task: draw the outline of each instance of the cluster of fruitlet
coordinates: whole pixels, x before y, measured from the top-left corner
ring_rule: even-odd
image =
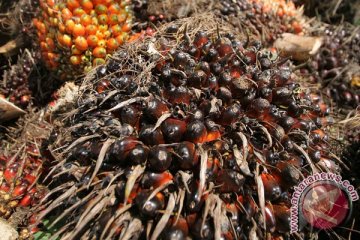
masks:
[[[0,217],[5,219],[15,228],[20,231],[19,239],[29,239],[30,233],[36,230],[36,228],[28,228],[32,213],[31,208],[37,205],[45,195],[47,191],[46,187],[40,184],[40,176],[44,169],[45,155],[40,153],[40,147],[43,140],[47,140],[51,129],[50,124],[44,120],[44,112],[40,111],[36,113],[29,109],[29,113],[25,117],[21,117],[17,122],[16,127],[12,127],[8,126],[6,137],[0,143]]]
[[[31,19],[36,15],[38,6],[37,1],[24,0],[17,2],[12,12],[9,12],[7,21],[4,21],[0,31],[6,31],[6,34],[10,34],[12,37],[16,36],[16,49],[12,50],[14,53],[18,53],[18,59],[15,59],[14,63],[9,59],[10,66],[7,68],[3,67],[4,71],[3,73],[1,70],[0,97],[5,98],[19,106],[26,107],[30,101],[31,95],[28,85],[28,81],[30,74],[33,70],[33,66],[37,64],[39,60],[39,55],[36,51],[32,39],[33,35],[31,29]]]
[[[279,0],[275,1],[261,0],[237,0],[235,1],[229,0],[219,1],[217,8],[219,12],[218,14],[241,31],[245,29],[250,30],[251,34],[260,37],[264,37],[264,43],[268,44],[275,40],[280,35],[285,32],[289,32],[299,34],[303,33],[303,21],[301,17],[301,12],[294,5],[292,1]]]
[[[8,219],[10,217],[16,207],[28,207],[37,203],[42,198],[44,191],[37,188],[36,181],[42,169],[42,160],[38,151],[35,145],[29,144],[23,149],[26,153],[27,157],[13,155],[9,156],[1,156],[0,159],[0,213],[1,217]]]
[[[129,38],[129,33],[132,27],[133,15],[129,0],[114,0],[110,1],[106,0],[40,0],[41,13],[39,17],[33,21],[39,38],[42,57],[47,67],[55,72],[60,79],[67,79],[86,72],[94,66],[104,63],[107,56],[112,53],[124,42]]]
[[[18,60],[17,63],[11,66],[10,69],[6,70],[3,76],[3,81],[0,90],[0,96],[7,99],[17,105],[22,107],[26,107],[29,103],[31,98],[31,92],[29,88],[29,81],[28,83],[29,78],[34,66],[40,61],[39,53],[35,51],[33,52],[26,50],[22,54]]]
[[[40,115],[31,113],[31,117],[26,118],[21,120],[21,125],[20,129],[11,131],[10,135],[10,139],[6,139],[1,143],[0,158],[0,217],[5,219],[15,227],[23,230],[20,231],[20,239],[26,239],[30,236],[31,232],[36,231],[36,228],[28,228],[28,220],[31,215],[31,207],[36,206],[45,195],[47,191],[45,187],[40,185],[38,182],[39,177],[43,170],[43,163],[44,159],[39,152],[39,145],[47,134],[48,128],[48,124],[38,119]],[[18,143],[14,143],[11,137],[22,141]]]
[[[337,165],[328,152],[327,135],[321,128],[326,125],[328,110],[317,95],[301,92],[288,67],[270,57],[270,53],[257,42],[249,45],[238,40],[230,33],[218,38],[199,31],[194,37],[185,32],[182,39],[175,39],[183,28],[173,23],[155,43],[153,39],[120,51],[107,65],[100,67],[77,103],[76,111],[64,121],[64,126],[57,131],[49,147],[57,159],[50,175],[50,192],[36,216],[38,222],[50,215],[54,216],[53,226],[59,222],[65,222],[55,235],[66,239],[110,239],[114,238],[129,239],[147,238],[153,239],[245,239],[250,236],[264,238],[289,237],[290,197],[293,187],[314,170],[337,171]]]
[[[336,28],[333,27],[327,27],[325,31],[324,42],[318,53],[312,58],[311,62],[307,65],[305,69],[302,69],[302,73],[306,75],[310,74],[314,81],[321,83],[329,97],[342,106],[354,107],[356,108],[360,103],[360,31],[354,27],[348,26],[344,26]]]

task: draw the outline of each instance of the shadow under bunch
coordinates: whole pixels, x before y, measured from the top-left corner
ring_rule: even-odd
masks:
[[[154,38],[148,38],[142,43],[128,45],[122,49],[106,64],[87,77],[75,111],[67,115],[64,124],[48,147],[55,157],[51,173],[46,178],[51,191],[37,208],[37,223],[49,216],[54,216],[53,226],[60,222],[64,222],[55,235],[67,239],[117,238],[126,239],[148,238],[153,239],[167,239],[191,237],[195,239],[242,239],[255,235],[260,238],[271,237],[289,237],[290,199],[293,187],[305,177],[317,170],[339,172],[336,160],[328,150],[327,135],[322,129],[326,124],[327,109],[323,107],[319,96],[299,91],[299,85],[293,82],[291,71],[257,42],[249,45],[236,39],[232,34],[218,35],[215,28],[208,32],[194,31],[178,22],[163,28]],[[305,238],[310,232],[306,228],[298,234]]]

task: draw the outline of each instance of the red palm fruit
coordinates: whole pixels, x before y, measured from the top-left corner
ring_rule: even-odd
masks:
[[[97,86],[97,91],[98,93],[102,93],[109,88],[110,82],[110,81],[106,79],[101,81],[100,81]]]
[[[28,184],[24,182],[20,184],[15,187],[12,193],[12,195],[14,198],[24,195],[27,190],[28,186]]]
[[[207,34],[203,33],[205,32],[200,32],[198,33],[197,33],[195,37],[194,44],[197,48],[200,48],[205,44],[209,42],[209,38],[208,38]]]
[[[181,141],[182,137],[183,139],[183,134],[185,133],[186,129],[186,123],[183,121],[171,118],[168,118],[162,123],[161,128],[162,132],[166,142],[169,143],[173,143]]]
[[[27,194],[20,200],[19,205],[23,207],[27,207],[31,205],[32,197],[30,194]]]
[[[155,122],[165,113],[169,111],[169,109],[165,103],[155,98],[154,98],[150,100],[149,100],[145,109],[144,114],[151,120]]]
[[[211,178],[216,177],[220,169],[220,162],[218,158],[216,157],[209,157],[207,161],[207,165],[206,172],[207,177]]]
[[[198,218],[195,222],[193,226],[192,224],[190,228],[191,230],[191,232],[196,239],[203,240],[207,240],[214,239],[214,228],[213,223],[208,220],[203,221],[203,219],[202,218]]]
[[[189,105],[189,104],[191,100],[191,95],[189,91],[186,87],[180,86],[178,87],[176,87],[169,89],[168,88],[166,92],[165,90],[165,95],[170,103],[175,104],[184,104]]]
[[[254,215],[256,212],[256,204],[253,198],[247,195],[243,196],[244,195],[239,195],[237,199],[239,203],[235,203],[240,211],[244,214],[244,218],[248,220],[252,220],[251,219]]]
[[[158,193],[152,198],[148,200],[146,199],[150,196],[150,192],[143,190],[139,193],[138,193],[135,199],[135,202],[137,206],[139,211],[143,216],[148,217],[153,217],[158,213],[156,212],[163,209],[165,204],[164,200],[164,196],[162,193]]]
[[[158,172],[163,172],[169,168],[171,164],[172,160],[172,157],[170,152],[167,148],[163,147],[156,146],[156,147],[151,148],[149,154],[149,165],[150,169],[151,169]]]
[[[235,122],[240,118],[241,118],[241,108],[239,104],[235,103],[230,106],[226,108],[222,111],[218,121],[221,125],[230,125]]]
[[[207,74],[202,70],[200,69],[195,71],[194,71],[189,78],[188,82],[188,86],[194,87],[196,88],[200,88],[202,86],[209,86],[209,84],[205,82],[207,78]]]
[[[174,157],[177,161],[181,169],[186,170],[192,169],[193,168],[197,165],[199,160],[199,156],[196,150],[196,147],[194,143],[185,141],[179,144],[174,150],[175,152]]]
[[[7,183],[12,184],[15,179],[16,175],[17,175],[18,165],[17,163],[14,163],[12,164],[6,168],[6,169],[3,174],[4,178],[7,182]]]
[[[274,215],[275,215],[276,225],[276,231],[280,232],[281,233],[285,233],[290,231],[290,209],[284,204],[274,204],[273,206],[272,204]]]
[[[265,216],[266,230],[272,232],[276,231],[275,230],[276,224],[276,220],[273,207],[271,203],[267,202],[265,206]]]
[[[261,176],[264,187],[265,196],[266,200],[272,201],[278,199],[280,196],[282,192],[280,187],[278,183],[272,174],[266,173],[262,173]]]
[[[139,134],[139,139],[147,145],[154,146],[152,145],[164,144],[165,142],[162,132],[160,129],[161,128],[158,128],[154,130],[154,126],[150,125],[146,126],[143,126]]]
[[[219,54],[219,55],[221,58],[224,57],[229,54],[233,52],[233,49],[231,45],[227,43],[221,43],[216,47],[218,48],[216,48]]]
[[[327,141],[328,137],[326,133],[321,129],[317,129],[312,131],[311,131],[310,135],[310,139],[315,143],[317,143],[321,141]]]
[[[10,187],[7,183],[3,182],[0,186],[0,191],[7,192],[11,191],[10,190]]]
[[[207,130],[205,125],[200,121],[197,120],[189,123],[188,123],[185,134],[185,139],[188,141],[195,143],[201,143],[205,142],[207,135]]]
[[[232,94],[231,92],[228,88],[224,87],[220,87],[218,93],[217,97],[223,101],[226,106],[231,102],[232,98]]]
[[[189,232],[189,227],[187,222],[186,219],[185,219],[181,217],[177,220],[176,216],[175,218],[170,219],[168,223],[168,228],[164,231],[163,238],[161,239],[167,240],[184,239],[188,236]]]
[[[300,182],[301,176],[299,171],[300,167],[298,166],[294,166],[291,161],[281,161],[276,164],[276,166],[278,170],[277,171],[273,173],[273,176],[280,185],[282,190],[285,191],[289,188],[293,187],[294,186]]]
[[[247,115],[250,117],[262,119],[264,119],[264,116],[267,115],[270,107],[270,104],[268,100],[260,98],[259,98],[252,100],[250,104],[247,109]]]
[[[124,196],[125,188],[125,183],[123,182],[116,184],[115,193],[117,194],[117,198],[118,198],[120,202],[124,202],[125,200],[125,194]],[[141,192],[142,189],[140,188],[139,183],[135,183],[127,199],[127,203],[130,204],[134,202],[134,200],[137,196],[139,192]],[[132,171],[129,171],[129,175],[132,174]],[[121,206],[122,205],[119,205],[119,209]]]
[[[162,185],[167,183],[173,179],[173,177],[171,173],[167,171],[161,173],[151,172],[145,172],[142,178],[141,183],[142,187],[145,189],[156,188]]]
[[[229,72],[224,72],[222,73],[221,73],[218,82],[219,80],[219,85],[223,87],[228,87],[230,86],[232,82],[232,78]]]
[[[219,191],[222,193],[229,193],[233,192],[237,193],[240,192],[245,181],[245,178],[239,173],[233,170],[227,169],[222,169],[224,170],[220,170],[217,176],[215,181],[218,186],[219,184]]]
[[[109,92],[119,92],[115,95],[97,94],[94,84],[88,84],[78,105],[77,113],[67,118],[59,129],[59,136],[70,136],[56,138],[51,146],[60,151],[55,153],[60,159],[50,174],[54,182],[60,182],[64,188],[59,190],[59,194],[67,194],[74,184],[85,191],[75,191],[73,199],[88,202],[86,198],[98,200],[97,206],[92,209],[76,205],[70,201],[58,204],[59,209],[69,209],[69,205],[73,206],[67,213],[71,216],[82,216],[93,223],[80,225],[71,219],[66,219],[67,229],[64,237],[70,238],[83,232],[93,239],[104,233],[104,238],[141,238],[146,235],[154,239],[163,237],[167,230],[169,219],[185,216],[190,227],[189,238],[231,238],[231,223],[226,204],[235,205],[238,214],[233,238],[248,239],[251,234],[270,239],[276,227],[276,216],[271,204],[289,203],[293,187],[312,170],[305,158],[312,148],[330,160],[325,142],[315,143],[308,141],[305,135],[292,127],[303,113],[291,115],[288,106],[293,102],[305,111],[311,108],[312,102],[304,96],[298,95],[292,80],[276,80],[281,62],[269,57],[271,64],[264,60],[265,51],[260,51],[261,46],[255,44],[245,50],[255,52],[259,63],[245,63],[246,59],[241,52],[245,51],[237,40],[228,36],[232,43],[233,51],[221,59],[212,37],[208,37],[194,58],[191,41],[161,34],[161,40],[154,36],[154,48],[164,54],[161,65],[146,53],[148,42],[131,49],[131,53],[146,60],[146,66],[132,59],[107,63],[106,67],[100,68],[91,83],[97,83],[101,78],[110,80]],[[124,153],[126,165],[109,164],[105,167],[95,168],[94,156],[85,154],[87,161],[78,161],[73,151],[65,151],[76,139],[95,134],[102,138],[86,140],[81,145],[97,142],[121,141],[129,138],[136,143]],[[134,107],[140,112],[139,129],[133,128],[119,117],[121,110],[113,111],[115,106]],[[187,88],[191,97],[189,102],[169,101],[170,97],[166,92],[181,87]],[[200,85],[190,87],[190,79],[200,76],[204,78],[217,77],[221,86],[216,88],[204,87],[202,79]],[[108,232],[99,228],[99,220],[109,210],[116,217]],[[244,71],[240,78],[232,79],[227,73],[236,65]],[[259,91],[263,86],[278,96],[275,102]],[[261,194],[264,189],[267,203],[265,213],[262,217]],[[125,48],[116,53],[122,58],[130,54],[129,49]],[[221,88],[230,90],[231,95],[222,94],[224,101],[218,97]],[[278,97],[287,91],[291,92],[290,101]],[[265,237],[261,229],[265,222],[268,226]],[[260,110],[258,102],[265,102],[266,107]],[[105,162],[112,151],[112,145],[107,151]],[[64,175],[64,170],[70,177],[64,180],[59,174]],[[43,202],[47,207],[53,199],[47,199]],[[190,73],[200,70],[204,72],[195,76]],[[132,153],[136,157],[139,161],[130,160]],[[142,68],[146,67],[146,77],[143,76]],[[311,131],[320,127],[311,124]],[[233,81],[237,81],[237,89],[233,88]],[[115,186],[115,200],[111,191]],[[106,98],[106,103],[100,104],[102,98]],[[88,215],[89,211],[95,211],[93,216]],[[286,232],[281,236],[290,236]]]
[[[209,130],[207,134],[206,139],[205,138],[204,142],[209,142],[219,139],[221,136],[221,134],[219,130]]]
[[[199,183],[198,181],[194,181],[190,184],[189,189],[190,187],[190,192],[191,193],[187,192],[186,197],[186,206],[188,210],[192,213],[193,212],[199,212],[204,202],[204,199],[202,195],[200,195],[202,192],[203,191],[199,189]]]
[[[135,139],[130,137],[127,137],[120,140],[115,141],[110,147],[109,152],[108,150],[107,160],[116,164],[123,165],[128,163],[126,160],[131,150],[133,150],[140,142]]]
[[[148,157],[149,149],[148,147],[142,144],[138,144],[129,152],[127,157],[131,164],[136,165],[145,163]]]
[[[122,122],[130,125],[134,127],[138,127],[139,119],[141,115],[141,112],[134,106],[133,106],[130,105],[125,107],[120,110],[120,118]]]

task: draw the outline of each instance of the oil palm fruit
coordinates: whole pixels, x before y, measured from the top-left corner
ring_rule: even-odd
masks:
[[[31,91],[29,87],[29,78],[33,72],[33,68],[39,63],[40,55],[36,48],[36,44],[32,41],[34,37],[34,33],[32,30],[32,19],[38,12],[39,5],[37,1],[13,1],[2,5],[6,6],[8,5],[12,6],[4,16],[0,30],[2,35],[9,35],[9,39],[14,39],[6,44],[13,46],[9,49],[3,46],[1,60],[3,66],[0,71],[1,80],[0,83],[0,97],[5,98],[11,102],[22,108],[26,108],[31,98]],[[1,45],[5,44],[4,39],[2,39]]]
[[[270,237],[286,237],[289,233],[289,195],[295,185],[310,173],[325,168],[324,159],[336,167],[335,160],[329,155],[324,128],[328,111],[315,106],[321,102],[320,98],[312,98],[295,83],[290,69],[279,60],[268,57],[270,53],[257,42],[249,45],[236,39],[231,33],[215,35],[216,29],[211,33],[178,30],[187,28],[177,22],[160,31],[167,33],[117,52],[114,59],[94,71],[87,88],[82,90],[81,98],[76,103],[76,110],[65,119],[46,149],[51,149],[56,160],[47,180],[51,191],[36,210],[37,223],[48,216],[54,216],[54,224],[65,222],[55,235],[67,239],[117,238],[128,239],[148,238],[153,239],[167,239],[191,237],[195,239],[238,239],[256,235],[261,238]],[[327,171],[338,171],[334,168]]]
[[[233,25],[236,28],[240,31],[246,30],[250,36],[255,35],[257,39],[262,38],[264,44],[270,44],[284,32],[289,32],[302,35],[305,30],[305,20],[302,15],[302,10],[295,7],[294,3],[292,1],[278,0],[274,1],[264,0],[235,0],[237,1],[228,0],[224,1],[218,1],[216,8],[217,14]]]
[[[36,113],[32,112],[27,115],[18,121],[18,127],[15,129],[9,129],[9,138],[5,139],[1,142],[0,159],[0,217],[5,219],[15,227],[18,228],[20,239],[28,239],[32,232],[36,231],[36,228],[27,228],[32,220],[31,216],[32,212],[30,211],[31,207],[37,205],[47,192],[46,187],[40,184],[39,178],[44,168],[44,157],[40,152],[42,141],[48,138],[51,126],[47,122],[42,119],[41,113]]]
[[[4,79],[4,85],[0,89],[0,96],[7,99],[18,106],[24,108],[28,105],[31,99],[31,95],[32,93],[29,87],[29,79],[33,70],[35,64],[40,61],[40,56],[37,51],[32,51],[26,50],[20,55],[18,60],[16,64],[12,65],[6,72],[5,70]]]
[[[318,31],[314,33],[315,35],[323,34],[324,42],[318,53],[313,57],[308,65],[300,71],[306,76],[310,76],[314,82],[320,83],[324,90],[327,96],[331,97],[331,99],[342,107],[347,108],[356,108],[360,103],[360,31],[354,26],[345,24],[337,27],[324,25],[325,30],[321,32]]]
[[[108,1],[106,0],[40,0],[40,4],[41,12],[39,17],[34,19],[33,23],[36,28],[42,57],[46,65],[50,70],[55,71],[58,77],[64,80],[81,74],[87,71],[93,67],[104,63],[107,56],[112,53],[129,38],[129,34],[133,23],[133,15],[131,7],[131,2],[128,0],[123,1],[117,0]]]

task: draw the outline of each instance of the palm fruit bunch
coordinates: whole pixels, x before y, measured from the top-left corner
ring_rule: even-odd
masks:
[[[360,104],[360,30],[351,25],[344,25],[342,26],[333,27],[329,26],[326,26],[322,33],[324,34],[322,46],[318,52],[311,60],[301,72],[305,75],[310,76],[313,82],[321,83],[327,96],[331,97],[331,99],[342,107],[355,108]]]
[[[257,39],[261,37],[264,43],[270,44],[282,34],[282,33],[287,32],[298,34],[302,34],[305,28],[305,20],[302,16],[302,10],[295,7],[294,3],[292,1],[278,0],[274,1],[264,0],[237,0],[235,1],[229,0],[219,1],[218,0],[216,8],[217,15],[221,17],[234,26],[240,31],[247,29],[250,36],[255,35]]]
[[[33,21],[37,31],[42,58],[49,69],[55,72],[58,77],[63,80],[73,78],[86,72],[94,66],[104,63],[107,56],[112,53],[124,42],[128,40],[133,20],[133,15],[131,7],[131,1],[125,0],[40,0],[40,4],[41,12],[40,16]]]
[[[41,199],[46,195],[46,187],[39,183],[39,177],[43,170],[44,156],[41,155],[40,148],[43,140],[48,139],[51,128],[49,124],[42,119],[42,114],[31,112],[23,118],[19,120],[18,127],[9,129],[9,137],[1,142],[0,159],[0,217],[7,220],[14,228],[19,230],[19,234],[20,239],[27,239],[36,228],[27,228],[31,222],[31,207],[37,205]]]
[[[0,89],[0,97],[6,98],[11,102],[18,106],[25,108],[29,103],[31,99],[32,92],[29,87],[29,79],[31,75],[34,70],[34,66],[40,61],[40,57],[39,52],[27,50],[25,50],[20,56],[16,64],[12,65],[10,69],[6,70],[3,76],[3,83]]]
[[[28,81],[35,65],[39,62],[40,56],[36,49],[34,42],[30,40],[34,36],[31,30],[31,20],[37,13],[38,6],[37,1],[24,0],[14,1],[14,6],[7,10],[10,12],[4,14],[7,18],[2,23],[0,31],[10,35],[9,37],[13,43],[14,47],[4,54],[9,58],[4,65],[10,63],[9,66],[2,66],[1,75],[2,79],[0,83],[0,97],[5,98],[11,102],[21,107],[26,107],[30,101],[31,95],[31,91],[28,86]],[[15,56],[18,56],[16,60]]]
[[[327,136],[324,130],[327,111],[319,96],[302,91],[288,67],[258,42],[248,43],[227,32],[223,34],[221,25],[217,30],[213,21],[199,22],[191,17],[185,25],[183,21],[168,23],[153,37],[119,50],[107,64],[92,71],[87,77],[73,111],[62,120],[63,125],[56,129],[47,147],[54,157],[52,170],[45,179],[50,191],[36,210],[36,222],[40,223],[45,217],[53,216],[51,227],[61,222],[63,226],[52,236],[64,239],[187,239],[242,239],[253,238],[282,239],[289,238],[290,198],[293,187],[312,172],[320,170],[338,172],[336,161],[328,151]],[[311,230],[305,228],[299,233],[304,239]],[[196,30],[200,25],[207,32]]]

